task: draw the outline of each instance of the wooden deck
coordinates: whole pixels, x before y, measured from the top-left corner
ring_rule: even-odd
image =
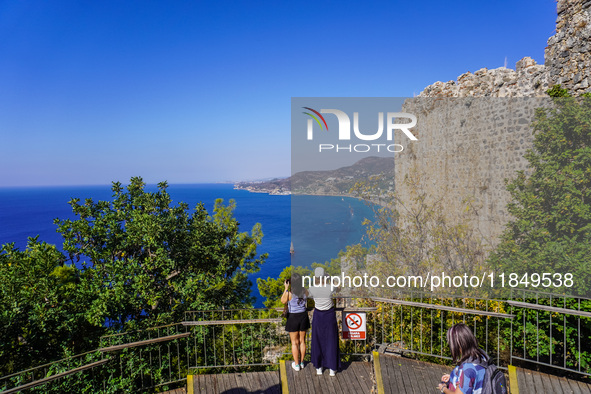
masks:
[[[188,393],[217,394],[263,394],[281,394],[281,383],[278,371],[271,371],[267,372],[259,372],[203,375],[190,375],[187,381],[188,385]]]
[[[363,362],[344,363],[341,370],[333,377],[329,376],[329,371],[325,370],[323,375],[317,375],[316,370],[312,364],[308,363],[303,370],[297,372],[291,368],[291,362],[286,362],[285,366],[289,394],[331,393],[371,393],[373,385],[372,377],[373,372],[371,363]]]
[[[579,381],[566,379],[566,378],[550,375],[540,372],[519,368],[511,368],[510,374],[514,369],[518,386],[518,394],[535,394],[539,393],[566,394],[587,394],[591,393],[591,384],[584,383]]]
[[[198,393],[209,394],[326,394],[372,393],[383,394],[439,394],[437,387],[442,375],[450,372],[452,367],[418,361],[408,358],[374,353],[374,363],[356,362],[345,364],[335,377],[330,377],[328,371],[324,371],[323,375],[318,376],[314,367],[308,363],[304,369],[297,372],[292,369],[290,361],[280,363],[280,371],[205,375],[191,375],[188,379],[188,394]],[[580,382],[525,369],[510,367],[507,381],[510,394],[591,394],[591,384]]]
[[[447,374],[451,371],[450,367],[442,365],[422,362],[407,358],[379,354],[379,358],[374,352],[374,368],[381,370],[381,377],[377,374],[378,394],[399,394],[407,393],[411,394],[420,393],[440,393],[437,387],[441,380],[442,375]]]

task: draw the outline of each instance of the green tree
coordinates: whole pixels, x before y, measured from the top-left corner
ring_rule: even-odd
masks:
[[[65,257],[52,245],[40,242],[35,238],[30,238],[26,250],[20,251],[11,244],[4,245],[0,250],[0,360],[0,376],[60,357],[65,348],[79,353],[93,344],[89,337],[98,337],[103,331],[103,327],[94,327],[84,319],[85,304],[78,293],[80,271],[73,266],[64,265]]]
[[[64,249],[73,261],[81,261],[80,290],[89,301],[86,316],[89,321],[98,325],[106,324],[114,329],[152,326],[182,320],[184,311],[251,306],[253,300],[250,294],[251,283],[246,274],[258,271],[267,254],[258,255],[256,250],[263,237],[260,224],[256,224],[250,233],[239,232],[239,224],[233,216],[235,203],[232,199],[227,207],[221,200],[216,200],[213,215],[209,215],[201,202],[191,214],[186,203],[173,206],[165,181],[159,184],[157,193],[146,192],[141,178],[135,177],[125,190],[119,182],[113,183],[113,200],[95,202],[87,198],[83,204],[78,198],[70,201],[74,213],[79,217],[75,220],[55,220],[64,239]]]
[[[425,275],[429,272],[444,272],[448,275],[470,275],[481,272],[485,264],[485,257],[489,248],[487,241],[481,234],[477,226],[478,209],[474,206],[469,198],[464,199],[464,209],[454,215],[449,213],[445,208],[442,197],[427,191],[425,185],[428,180],[427,174],[422,174],[413,168],[403,180],[409,191],[408,199],[402,199],[397,193],[380,187],[378,178],[356,184],[352,191],[357,196],[365,200],[374,211],[374,218],[365,220],[367,238],[372,243],[369,249],[365,270],[370,275],[377,275],[383,279],[390,275]],[[357,261],[365,256],[357,249],[350,248],[347,254],[351,259]],[[384,289],[384,296],[389,293],[390,289]]]
[[[514,201],[507,206],[514,219],[508,223],[497,248],[490,258],[492,264],[505,272],[528,273],[572,274],[572,287],[561,288],[568,293],[589,294],[591,279],[591,97],[575,98],[563,97],[565,92],[555,87],[548,93],[561,98],[555,98],[553,107],[537,110],[533,126],[535,135],[533,148],[525,156],[529,163],[528,172],[518,172],[517,177],[506,185]],[[552,284],[559,284],[552,276]]]

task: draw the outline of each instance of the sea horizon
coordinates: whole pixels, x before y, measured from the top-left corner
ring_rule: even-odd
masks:
[[[171,196],[173,205],[183,202],[188,204],[191,212],[198,203],[203,203],[208,212],[212,213],[215,200],[221,197],[226,205],[232,199],[236,201],[234,216],[240,224],[240,232],[249,232],[255,223],[260,223],[264,234],[262,242],[257,249],[257,254],[268,253],[269,257],[257,273],[248,275],[253,283],[251,294],[256,297],[255,306],[260,307],[263,300],[259,294],[256,282],[258,278],[276,278],[285,267],[292,265],[311,266],[313,262],[323,263],[337,257],[338,252],[351,243],[357,243],[364,233],[361,223],[370,211],[362,201],[349,197],[321,196],[297,196],[298,201],[310,215],[302,215],[292,224],[292,195],[273,195],[234,189],[234,183],[196,183],[192,184],[169,184],[167,190]],[[39,236],[39,240],[56,246],[62,252],[63,239],[57,231],[57,225],[53,224],[53,219],[76,219],[68,202],[73,198],[100,200],[112,200],[113,193],[110,185],[87,185],[67,186],[55,185],[51,186],[17,186],[0,188],[0,246],[12,242],[19,250],[25,250],[29,237]],[[157,190],[156,184],[146,184],[145,191],[152,192]],[[290,242],[295,244],[296,253],[290,254]],[[292,238],[292,226],[299,230]],[[350,214],[353,209],[358,212],[357,216]]]

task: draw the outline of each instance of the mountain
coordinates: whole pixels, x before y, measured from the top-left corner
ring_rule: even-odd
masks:
[[[380,188],[393,190],[394,186],[394,158],[374,157],[367,157],[350,166],[340,168],[335,170],[313,171],[307,171],[299,172],[288,178],[279,178],[268,181],[256,182],[240,182],[235,184],[235,189],[242,189],[254,192],[276,194],[336,195],[349,196],[351,188],[358,182],[366,181],[373,177],[380,176]]]

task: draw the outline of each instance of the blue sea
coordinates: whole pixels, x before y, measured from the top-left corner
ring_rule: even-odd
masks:
[[[363,202],[350,198],[322,196],[280,196],[236,190],[229,184],[196,184],[192,185],[170,185],[167,190],[173,199],[173,205],[184,201],[192,209],[202,201],[210,214],[216,198],[221,198],[227,203],[231,198],[237,202],[234,215],[240,223],[241,231],[249,231],[256,222],[261,223],[264,235],[262,244],[258,249],[259,253],[268,253],[269,257],[259,272],[249,276],[253,283],[252,293],[257,299],[256,306],[262,306],[262,300],[256,286],[256,278],[277,277],[286,266],[297,265],[309,266],[314,262],[324,263],[334,257],[348,245],[360,242],[365,231],[361,222],[367,217],[372,217],[372,211]],[[112,199],[111,186],[70,186],[66,187],[34,187],[0,188],[0,244],[13,243],[21,250],[25,249],[28,237],[39,235],[40,240],[61,247],[63,240],[52,220],[57,219],[75,218],[68,203],[73,198],[91,198],[95,201]],[[146,191],[157,191],[156,185],[147,185]],[[295,254],[290,255],[290,242],[294,243]]]

